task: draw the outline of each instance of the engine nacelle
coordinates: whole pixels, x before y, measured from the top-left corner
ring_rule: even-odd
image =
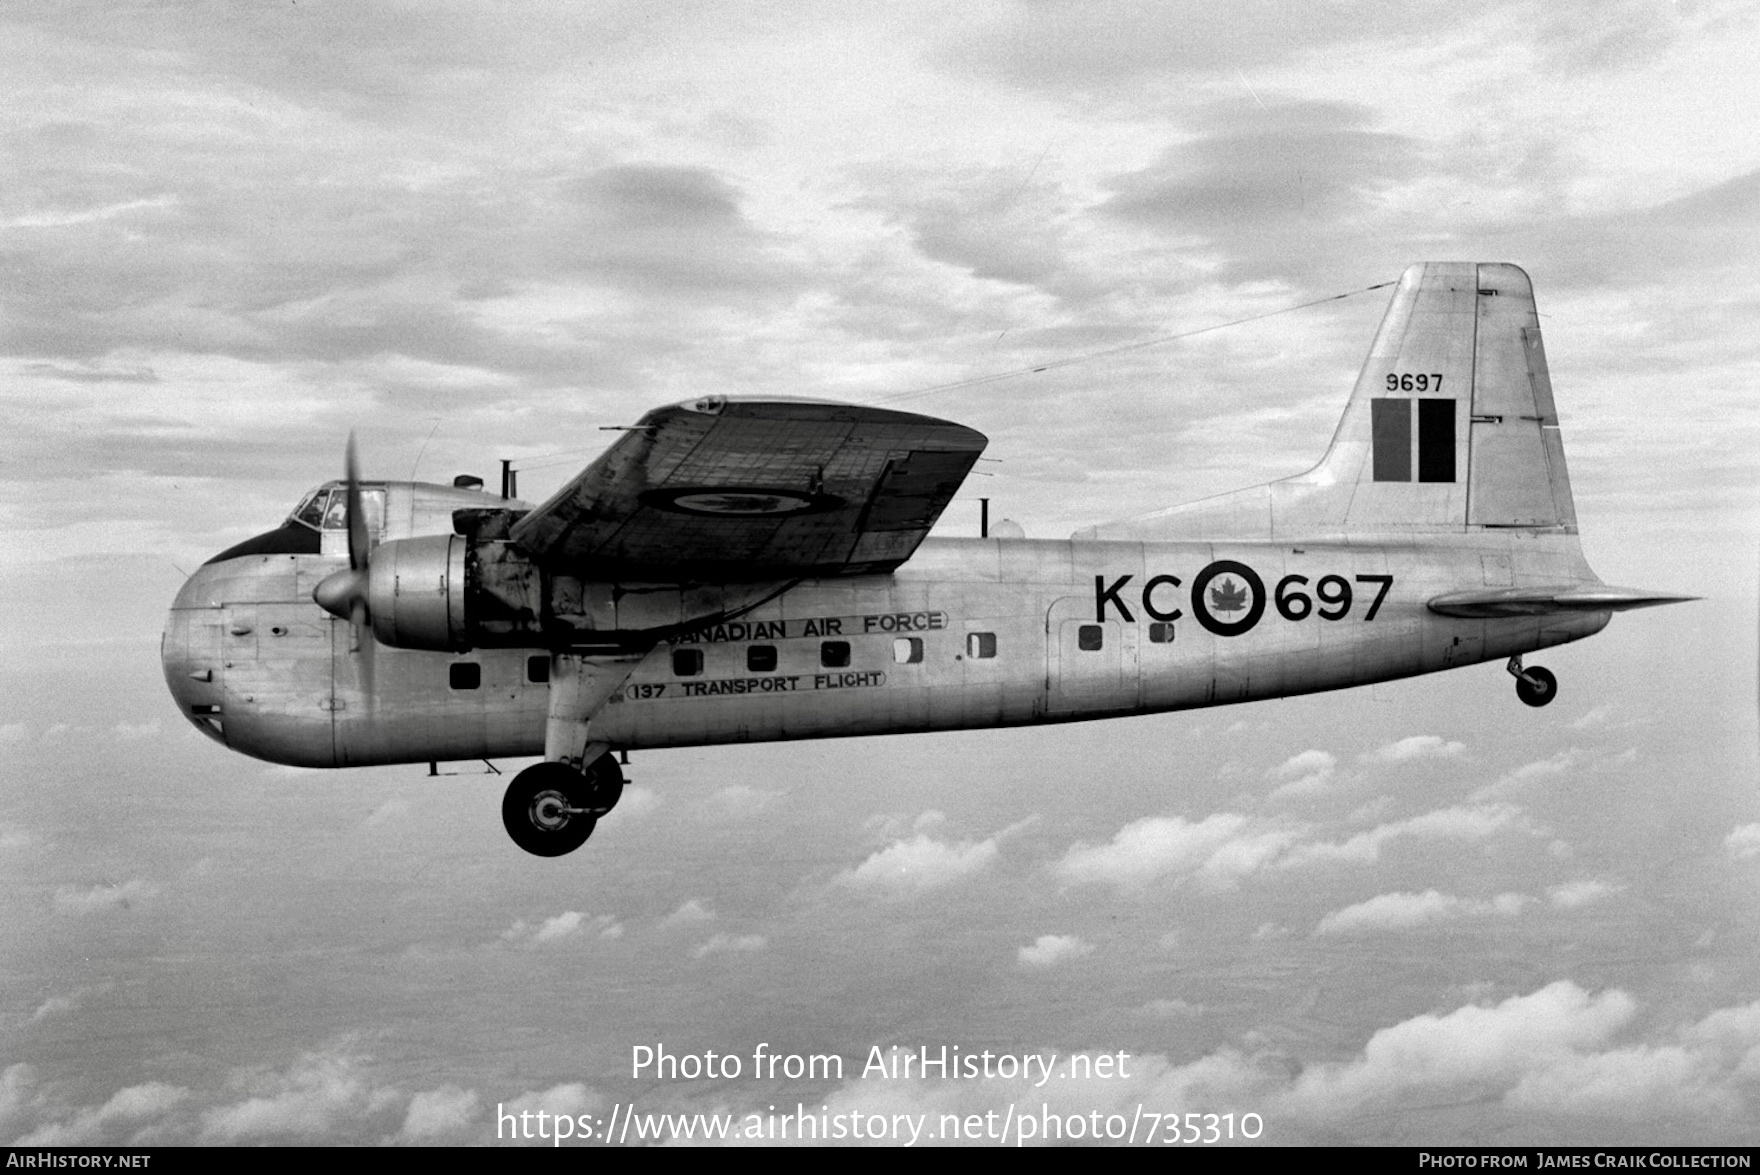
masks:
[[[375,640],[391,648],[463,653],[474,648],[513,647],[554,649],[651,644],[658,634],[673,633],[745,611],[777,595],[780,584],[697,585],[612,583],[546,572],[510,541],[453,534],[389,540],[372,549],[366,569],[339,570],[321,581],[312,594],[316,603],[340,619],[356,619],[364,602]]]
[[[375,637],[383,644],[397,648],[460,652],[470,648],[465,602],[466,589],[465,574],[466,540],[457,535],[410,538],[384,542],[371,551],[366,599]]]

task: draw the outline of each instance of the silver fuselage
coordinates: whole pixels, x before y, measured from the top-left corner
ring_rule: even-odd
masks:
[[[931,539],[894,575],[803,582],[739,619],[654,648],[591,721],[592,738],[619,750],[1033,724],[1162,712],[1345,688],[1500,659],[1592,635],[1606,625],[1609,612],[1474,620],[1435,615],[1425,601],[1463,586],[1591,581],[1574,535],[1486,531],[1359,542],[1131,542]],[[234,750],[275,762],[319,767],[541,755],[545,749],[548,652],[542,649],[484,649],[455,654],[371,648],[371,695],[363,690],[363,654],[354,628],[313,603],[312,588],[347,562],[335,554],[251,554],[207,564],[187,582],[173,605],[162,646],[166,678],[184,714]],[[1259,580],[1255,620],[1238,567]],[[1192,588],[1217,564],[1198,603]]]

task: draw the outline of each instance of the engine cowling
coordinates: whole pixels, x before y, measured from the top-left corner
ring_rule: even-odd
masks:
[[[684,630],[694,624],[737,614],[776,595],[777,584],[725,585],[623,584],[546,573],[513,543],[454,534],[388,540],[371,549],[366,567],[336,571],[317,585],[312,597],[322,608],[341,619],[359,621],[362,604],[375,641],[385,646],[413,650],[457,653],[485,647],[564,648],[652,642],[655,633]]]
[[[383,644],[397,648],[460,652],[470,648],[465,605],[466,586],[465,573],[466,540],[453,534],[386,541],[372,550],[367,587],[367,600],[374,636]]]

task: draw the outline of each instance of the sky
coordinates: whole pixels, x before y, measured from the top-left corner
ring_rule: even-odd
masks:
[[[1752,3],[930,3],[71,3],[0,11],[0,643],[0,1138],[11,1143],[497,1143],[498,1111],[539,1110],[594,1124],[616,1114],[1039,1115],[1258,1114],[1260,1143],[1760,1143],[1760,805],[1755,794],[1760,335],[1760,13]],[[1332,431],[1396,277],[1416,260],[1514,261],[1533,277],[1587,557],[1606,581],[1706,599],[1617,617],[1601,636],[1533,658],[1559,675],[1557,704],[1530,711],[1495,664],[1354,692],[1066,727],[635,754],[627,797],[581,852],[550,862],[513,849],[496,819],[503,781],[474,765],[303,772],[230,755],[179,718],[159,677],[158,633],[186,571],[278,521],[358,437],[367,476],[443,481],[517,461],[523,498],[545,498],[647,408],[711,392],[878,401],[961,421],[992,444],[937,533],[977,534],[980,495],[1037,539],[1306,469]],[[1054,1081],[862,1073],[871,1050],[1059,1057]],[[714,1076],[634,1072],[640,1049],[724,1060]],[[760,1073],[755,1050],[843,1059],[843,1074]]]

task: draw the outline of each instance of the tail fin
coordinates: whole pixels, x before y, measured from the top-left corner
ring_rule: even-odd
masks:
[[[1576,533],[1576,519],[1530,281],[1522,269],[1510,264],[1429,263],[1410,266],[1398,284],[1331,445],[1319,465],[1305,474],[1081,533],[1079,538],[1245,538],[1510,528]]]

